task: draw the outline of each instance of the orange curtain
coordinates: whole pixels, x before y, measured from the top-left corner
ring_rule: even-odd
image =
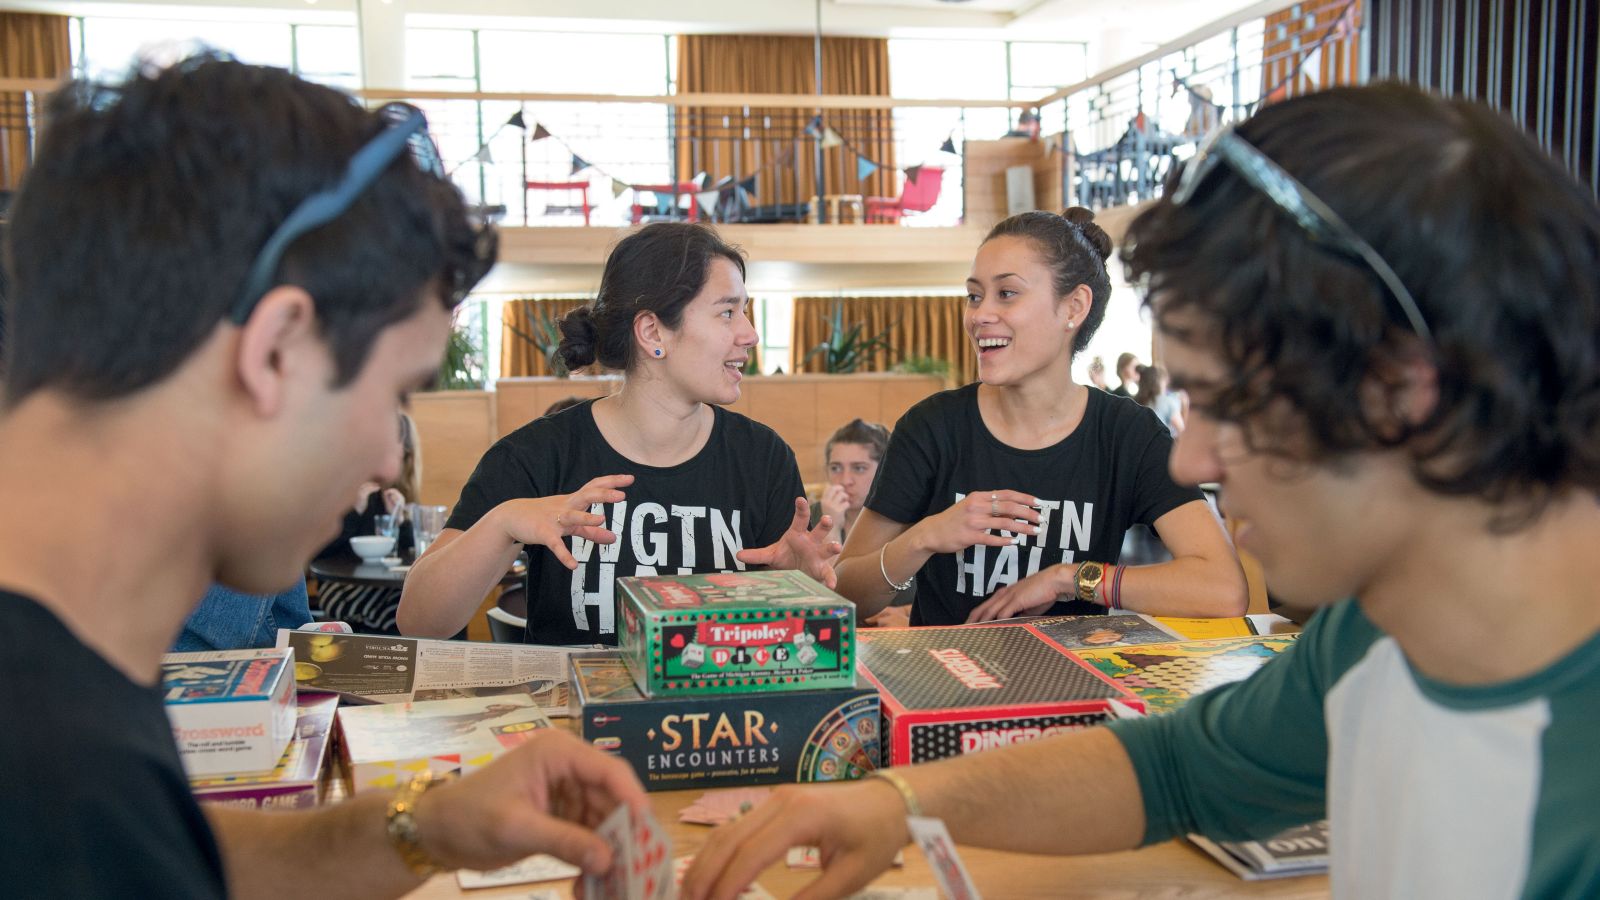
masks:
[[[0,78],[60,79],[70,72],[69,18],[65,16],[0,12]],[[13,189],[19,184],[31,157],[30,124],[28,120],[29,95],[16,92],[0,92],[0,189]],[[45,97],[35,93],[32,97],[36,116]]]
[[[676,107],[678,175],[685,182],[703,170],[713,185],[728,175],[740,181],[756,176],[753,205],[804,202],[815,194],[814,139],[803,132],[816,113],[810,109]],[[808,95],[816,93],[813,41],[810,37],[747,35],[680,35],[677,86],[679,93],[752,93]],[[846,143],[824,151],[825,193],[889,196],[896,192],[891,110],[826,110],[822,118]],[[823,91],[829,95],[890,96],[888,40],[877,38],[823,38]],[[858,159],[864,157],[879,167],[864,179],[858,177]]]
[[[797,297],[794,302],[789,371],[822,372],[820,359],[813,359],[808,366],[804,361],[816,346],[828,340],[835,306],[841,307],[844,328],[863,322],[862,339],[885,334],[890,349],[874,353],[865,371],[886,371],[912,357],[932,357],[949,363],[949,378],[959,385],[976,380],[976,354],[963,328],[963,296],[914,296],[910,297]]]
[[[546,334],[535,324],[544,316],[551,322],[556,322],[565,314],[589,302],[587,298],[564,298],[560,299],[519,299],[505,303],[502,310],[502,325],[500,377],[547,376],[555,375],[544,352],[533,340],[546,341]]]
[[[1264,103],[1271,103],[1331,86],[1358,83],[1360,48],[1361,0],[1314,0],[1268,15],[1265,21],[1262,71]]]

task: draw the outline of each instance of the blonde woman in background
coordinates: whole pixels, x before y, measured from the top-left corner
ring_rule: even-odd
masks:
[[[408,503],[416,502],[420,494],[422,464],[419,435],[413,420],[403,412],[399,414],[397,435],[401,453],[401,471],[395,481],[385,486],[370,481],[360,486],[352,509],[346,513],[340,536],[317,555],[318,560],[338,559],[357,560],[349,542],[352,537],[377,533],[379,515],[398,516]],[[358,633],[398,634],[396,617],[401,595],[400,588],[327,580],[318,585],[318,603],[325,619],[346,622]]]

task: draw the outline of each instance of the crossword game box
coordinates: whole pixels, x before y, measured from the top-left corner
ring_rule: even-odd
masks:
[[[640,693],[618,652],[574,654],[570,661],[572,716],[583,739],[628,761],[648,791],[859,778],[880,765],[880,705],[877,691],[864,681],[859,687],[777,693],[723,694],[689,698],[649,698]]]
[[[855,606],[815,581],[796,571],[754,571],[672,576],[618,578],[619,650],[641,692],[650,697],[806,690],[855,686]]]
[[[1035,739],[1062,731],[1098,724],[1108,719],[1112,699],[1143,712],[1143,701],[1071,654],[1028,624],[871,629],[860,636],[862,673],[879,688],[883,707],[885,758],[890,766],[919,763]]]
[[[190,778],[271,771],[278,763],[296,728],[296,697],[292,651],[285,649],[258,649],[164,654],[162,661],[162,691],[165,707],[186,773]]]
[[[295,734],[276,767],[270,772],[251,775],[218,776],[190,780],[191,789],[199,802],[252,809],[293,809],[314,807],[320,803],[326,791],[330,741],[338,697],[332,694],[300,693],[297,698],[297,720]]]

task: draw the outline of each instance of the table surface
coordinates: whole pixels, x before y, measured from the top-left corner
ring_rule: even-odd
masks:
[[[1199,850],[1183,842],[1174,841],[1133,851],[1074,857],[1035,856],[963,847],[960,854],[980,892],[988,898],[1029,898],[1098,897],[1148,900],[1253,897],[1326,900],[1330,892],[1325,874],[1249,882],[1240,879]],[[675,856],[691,855],[700,847],[711,828],[678,822],[678,811],[701,795],[699,790],[652,793],[654,811],[671,836]],[[462,891],[454,875],[436,876],[409,896],[416,898],[474,898],[525,897],[536,888],[554,889],[570,897],[573,880]],[[873,882],[873,886],[934,887],[937,881],[915,846],[906,848],[904,867],[890,870]],[[762,873],[757,882],[777,898],[790,897],[816,875],[815,870],[789,869],[781,859]]]

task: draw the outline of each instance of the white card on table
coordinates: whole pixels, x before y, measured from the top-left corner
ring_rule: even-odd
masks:
[[[460,870],[456,873],[459,886],[464,889],[470,889],[557,880],[571,878],[581,874],[581,869],[550,855],[539,854],[520,861],[512,865],[489,871]]]
[[[906,819],[912,837],[924,854],[939,884],[941,894],[949,900],[979,900],[980,896],[961,861],[954,842],[942,820],[936,818],[911,816]]]

